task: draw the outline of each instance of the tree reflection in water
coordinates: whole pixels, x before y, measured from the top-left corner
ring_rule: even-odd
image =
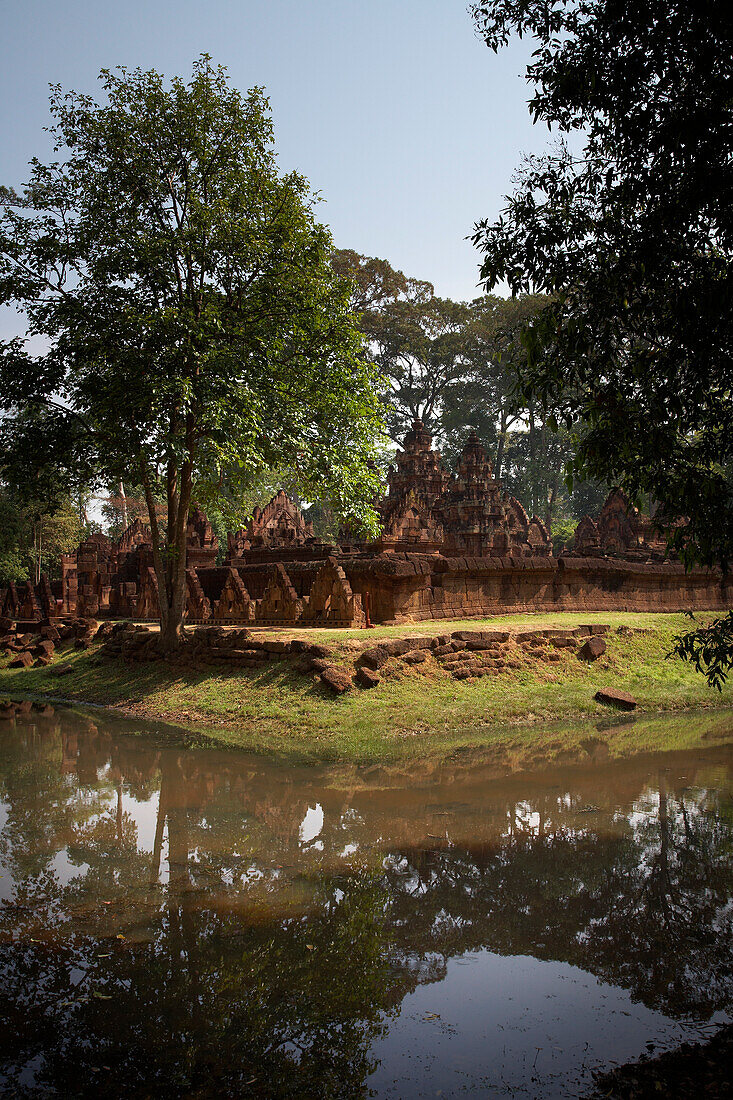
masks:
[[[0,966],[3,1055],[0,1071],[6,1095],[57,1095],[344,1097],[368,1096],[374,1044],[407,993],[423,982],[440,981],[449,958],[478,950],[567,962],[630,991],[633,998],[674,1018],[707,1018],[733,1003],[731,872],[731,749],[501,780],[483,774],[441,775],[429,786],[369,783],[363,776],[280,768],[240,755],[175,749],[124,733],[124,727],[60,711],[42,718],[33,714],[4,731],[0,751],[0,797],[6,812],[0,840]],[[315,819],[315,836],[300,827]]]

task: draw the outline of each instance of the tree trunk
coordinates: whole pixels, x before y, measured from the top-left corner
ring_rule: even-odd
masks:
[[[557,469],[553,475],[551,486],[547,501],[545,515],[545,524],[551,536],[557,494],[559,475]]]
[[[529,418],[529,457],[530,485],[532,509],[532,514],[537,514],[538,510],[537,478],[536,463],[536,445],[534,407],[533,403],[530,403],[528,412]]]
[[[502,410],[500,421],[500,426],[494,471],[494,476],[496,480],[500,480],[503,463],[503,457],[505,452],[507,432],[507,418]]]
[[[186,527],[188,520],[189,493],[185,501],[183,496],[178,500],[173,519],[169,521],[166,543],[166,556],[165,583],[161,588],[160,581],[158,595],[161,614],[161,650],[167,654],[172,653],[180,646],[183,636],[183,620],[185,609],[186,565]]]
[[[116,837],[118,845],[121,847],[123,838],[123,785],[122,775],[118,775],[117,784],[116,823]]]
[[[141,452],[140,464],[151,529],[153,561],[158,585],[158,598],[160,621],[160,648],[165,655],[177,651],[183,637],[183,618],[185,610],[186,561],[186,534],[192,486],[192,462],[184,462],[180,474],[180,494],[179,489],[179,470],[171,466],[168,472],[168,520],[164,544],[159,528],[150,478],[145,457]]]
[[[159,793],[159,797],[153,853],[150,879],[151,885],[157,885],[160,874],[160,866],[167,808],[164,796],[164,786],[161,774],[161,785]]]
[[[35,578],[35,583],[37,586],[40,582],[42,544],[42,517],[38,522],[37,526],[36,553]]]
[[[183,619],[185,608],[185,574],[186,564],[184,551],[183,559],[173,563],[170,580],[170,591],[163,590],[163,599],[161,599],[161,591],[159,582],[159,601],[161,608],[160,643],[162,652],[169,654],[175,652],[179,647],[183,638]],[[162,600],[167,601],[164,609]]]

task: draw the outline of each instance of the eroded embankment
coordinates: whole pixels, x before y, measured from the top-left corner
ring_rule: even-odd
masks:
[[[127,713],[205,731],[217,741],[257,751],[313,760],[396,761],[492,750],[507,732],[527,729],[527,736],[538,744],[548,723],[560,722],[586,730],[617,717],[594,698],[599,691],[621,690],[635,697],[641,713],[730,706],[733,691],[714,692],[688,664],[668,657],[675,636],[689,625],[683,615],[601,616],[556,615],[549,618],[445,624],[442,634],[419,626],[369,632],[196,630],[177,659],[156,659],[156,633],[104,624],[98,636],[89,624],[76,623],[68,639],[58,638],[52,654],[33,655],[32,649],[51,639],[17,638],[13,645],[31,654],[28,668],[9,669],[17,653],[0,658],[0,692],[19,696],[28,693],[114,707]],[[600,651],[592,661],[581,652],[591,644]],[[655,748],[651,734],[642,747]]]

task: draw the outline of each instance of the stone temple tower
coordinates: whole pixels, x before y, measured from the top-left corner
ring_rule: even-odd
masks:
[[[433,507],[440,498],[449,479],[449,475],[441,463],[440,454],[432,449],[432,438],[421,420],[416,419],[405,437],[402,450],[397,452],[394,466],[390,467],[388,475],[388,494],[379,507],[383,523],[383,533],[380,542],[382,549],[410,545],[426,550],[437,549],[442,541],[442,530],[433,517]]]
[[[494,479],[492,466],[476,433],[472,431],[463,449],[456,475],[450,479],[440,501],[435,507],[436,517],[443,527],[445,540],[444,549],[449,553],[461,553],[471,556],[481,556],[491,552],[496,532],[504,527],[506,520],[500,482]]]

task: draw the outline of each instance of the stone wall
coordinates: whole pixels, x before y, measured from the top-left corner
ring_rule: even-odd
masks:
[[[384,525],[379,540],[369,543],[353,542],[346,533],[337,547],[318,540],[297,505],[280,490],[263,509],[256,509],[247,527],[228,535],[226,560],[217,566],[218,541],[202,508],[193,504],[187,530],[186,615],[190,622],[354,626],[415,620],[473,618],[513,612],[570,610],[639,611],[725,610],[733,603],[733,587],[716,572],[697,570],[687,573],[679,562],[669,558],[661,525],[632,506],[620,490],[611,491],[597,520],[586,516],[577,527],[573,549],[556,558],[552,556],[550,534],[538,516],[529,517],[519,501],[503,490],[476,435],[470,434],[454,475],[445,469],[428,433],[418,420],[410,431],[389,475],[389,494],[377,505]],[[95,534],[63,559],[61,582],[11,586],[0,594],[0,615],[30,621],[62,615],[91,615],[106,618],[157,619],[157,587],[149,529],[138,520],[117,541]]]
[[[724,610],[733,605],[733,578],[724,579],[719,572],[700,569],[687,573],[679,562],[641,563],[607,559],[570,557],[552,558],[448,558],[414,554],[392,555],[385,559],[357,560],[344,564],[353,590],[364,598],[367,593],[373,621],[382,622],[480,617],[512,612],[606,610],[650,612],[696,610]]]
[[[413,553],[365,552],[334,556],[319,561],[259,563],[242,569],[226,566],[187,571],[187,615],[190,620],[270,624],[363,626],[367,607],[372,622],[381,623],[480,617],[506,613],[573,610],[660,612],[694,610],[724,610],[733,605],[733,579],[709,570],[686,571],[678,561],[643,562],[601,557],[459,557]],[[0,613],[15,619],[36,620],[74,612],[44,578],[42,585],[11,586],[0,597]],[[151,566],[142,566],[136,582],[126,582],[112,592],[108,610],[100,609],[101,617],[151,619],[157,618],[157,583]]]

